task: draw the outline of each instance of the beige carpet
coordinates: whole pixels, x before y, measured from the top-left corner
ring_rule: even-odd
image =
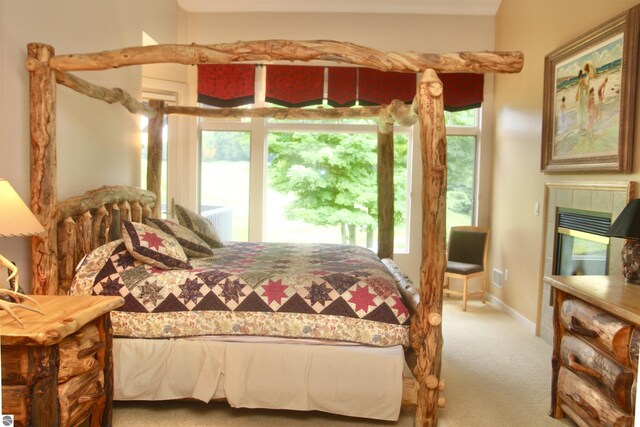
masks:
[[[444,303],[443,332],[444,341],[442,377],[445,381],[446,406],[439,411],[439,427],[530,427],[559,426],[570,423],[554,420],[548,416],[550,396],[550,369],[551,347],[539,338],[532,335],[511,317],[488,304],[473,300],[469,302],[467,312],[461,312],[459,299],[447,298]],[[378,422],[330,415],[317,412],[304,412],[234,409],[223,403],[177,402],[114,402],[113,425],[117,427],[152,426],[244,426],[248,425],[269,426],[413,426],[413,412],[403,413],[398,423]]]

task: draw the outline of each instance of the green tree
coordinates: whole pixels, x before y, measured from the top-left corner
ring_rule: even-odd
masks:
[[[448,164],[447,179],[447,203],[448,209],[471,217],[473,205],[473,190],[475,157],[475,137],[471,136],[449,136],[447,139],[447,160]]]
[[[270,184],[273,189],[284,194],[293,194],[297,197],[285,209],[285,216],[290,220],[300,220],[319,226],[340,226],[343,243],[355,244],[357,230],[367,231],[367,242],[371,243],[373,231],[377,226],[377,159],[375,139],[368,135],[356,134],[272,133],[269,142],[269,151],[270,161],[269,174]],[[402,210],[397,208],[406,204],[406,156],[407,148],[406,139],[398,139],[395,150],[395,177],[396,208],[393,215],[399,224],[404,220]]]

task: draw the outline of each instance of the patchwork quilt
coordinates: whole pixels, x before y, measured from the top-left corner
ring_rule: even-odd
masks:
[[[224,247],[214,249],[211,257],[190,259],[191,269],[165,270],[140,262],[131,256],[121,239],[102,246],[88,256],[76,274],[72,288],[73,294],[119,295],[125,298],[125,305],[111,314],[115,336],[150,338],[160,338],[211,335],[252,335],[344,341],[377,346],[408,345],[409,314],[393,278],[372,251],[360,247],[330,244],[310,244],[226,242]]]

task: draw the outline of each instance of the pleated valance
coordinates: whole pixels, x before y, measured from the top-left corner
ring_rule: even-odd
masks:
[[[252,104],[255,102],[255,66],[252,64],[218,64],[214,65],[198,65],[198,102],[204,104],[219,107],[234,107]]]
[[[288,108],[322,105],[325,100],[332,107],[349,107],[357,104],[369,106],[389,104],[394,98],[406,103],[411,103],[415,95],[417,80],[416,74],[410,73],[387,72],[366,68],[332,67],[288,65],[266,65],[266,84],[265,101]],[[198,102],[216,107],[233,107],[255,103],[255,64],[206,64],[198,66]],[[444,102],[446,111],[456,111],[479,107],[483,100],[484,75],[468,73],[444,73],[438,75],[444,84]]]

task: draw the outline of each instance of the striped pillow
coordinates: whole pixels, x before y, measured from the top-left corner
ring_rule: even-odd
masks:
[[[217,232],[212,224],[205,218],[193,211],[180,205],[175,204],[176,215],[180,224],[194,232],[197,236],[201,238],[212,248],[218,248],[224,246]]]
[[[182,247],[186,255],[190,258],[207,257],[213,255],[213,251],[204,240],[197,236],[194,232],[183,226],[182,226],[175,222],[168,220],[156,218],[147,218],[145,223],[152,227],[162,231],[174,237]]]

